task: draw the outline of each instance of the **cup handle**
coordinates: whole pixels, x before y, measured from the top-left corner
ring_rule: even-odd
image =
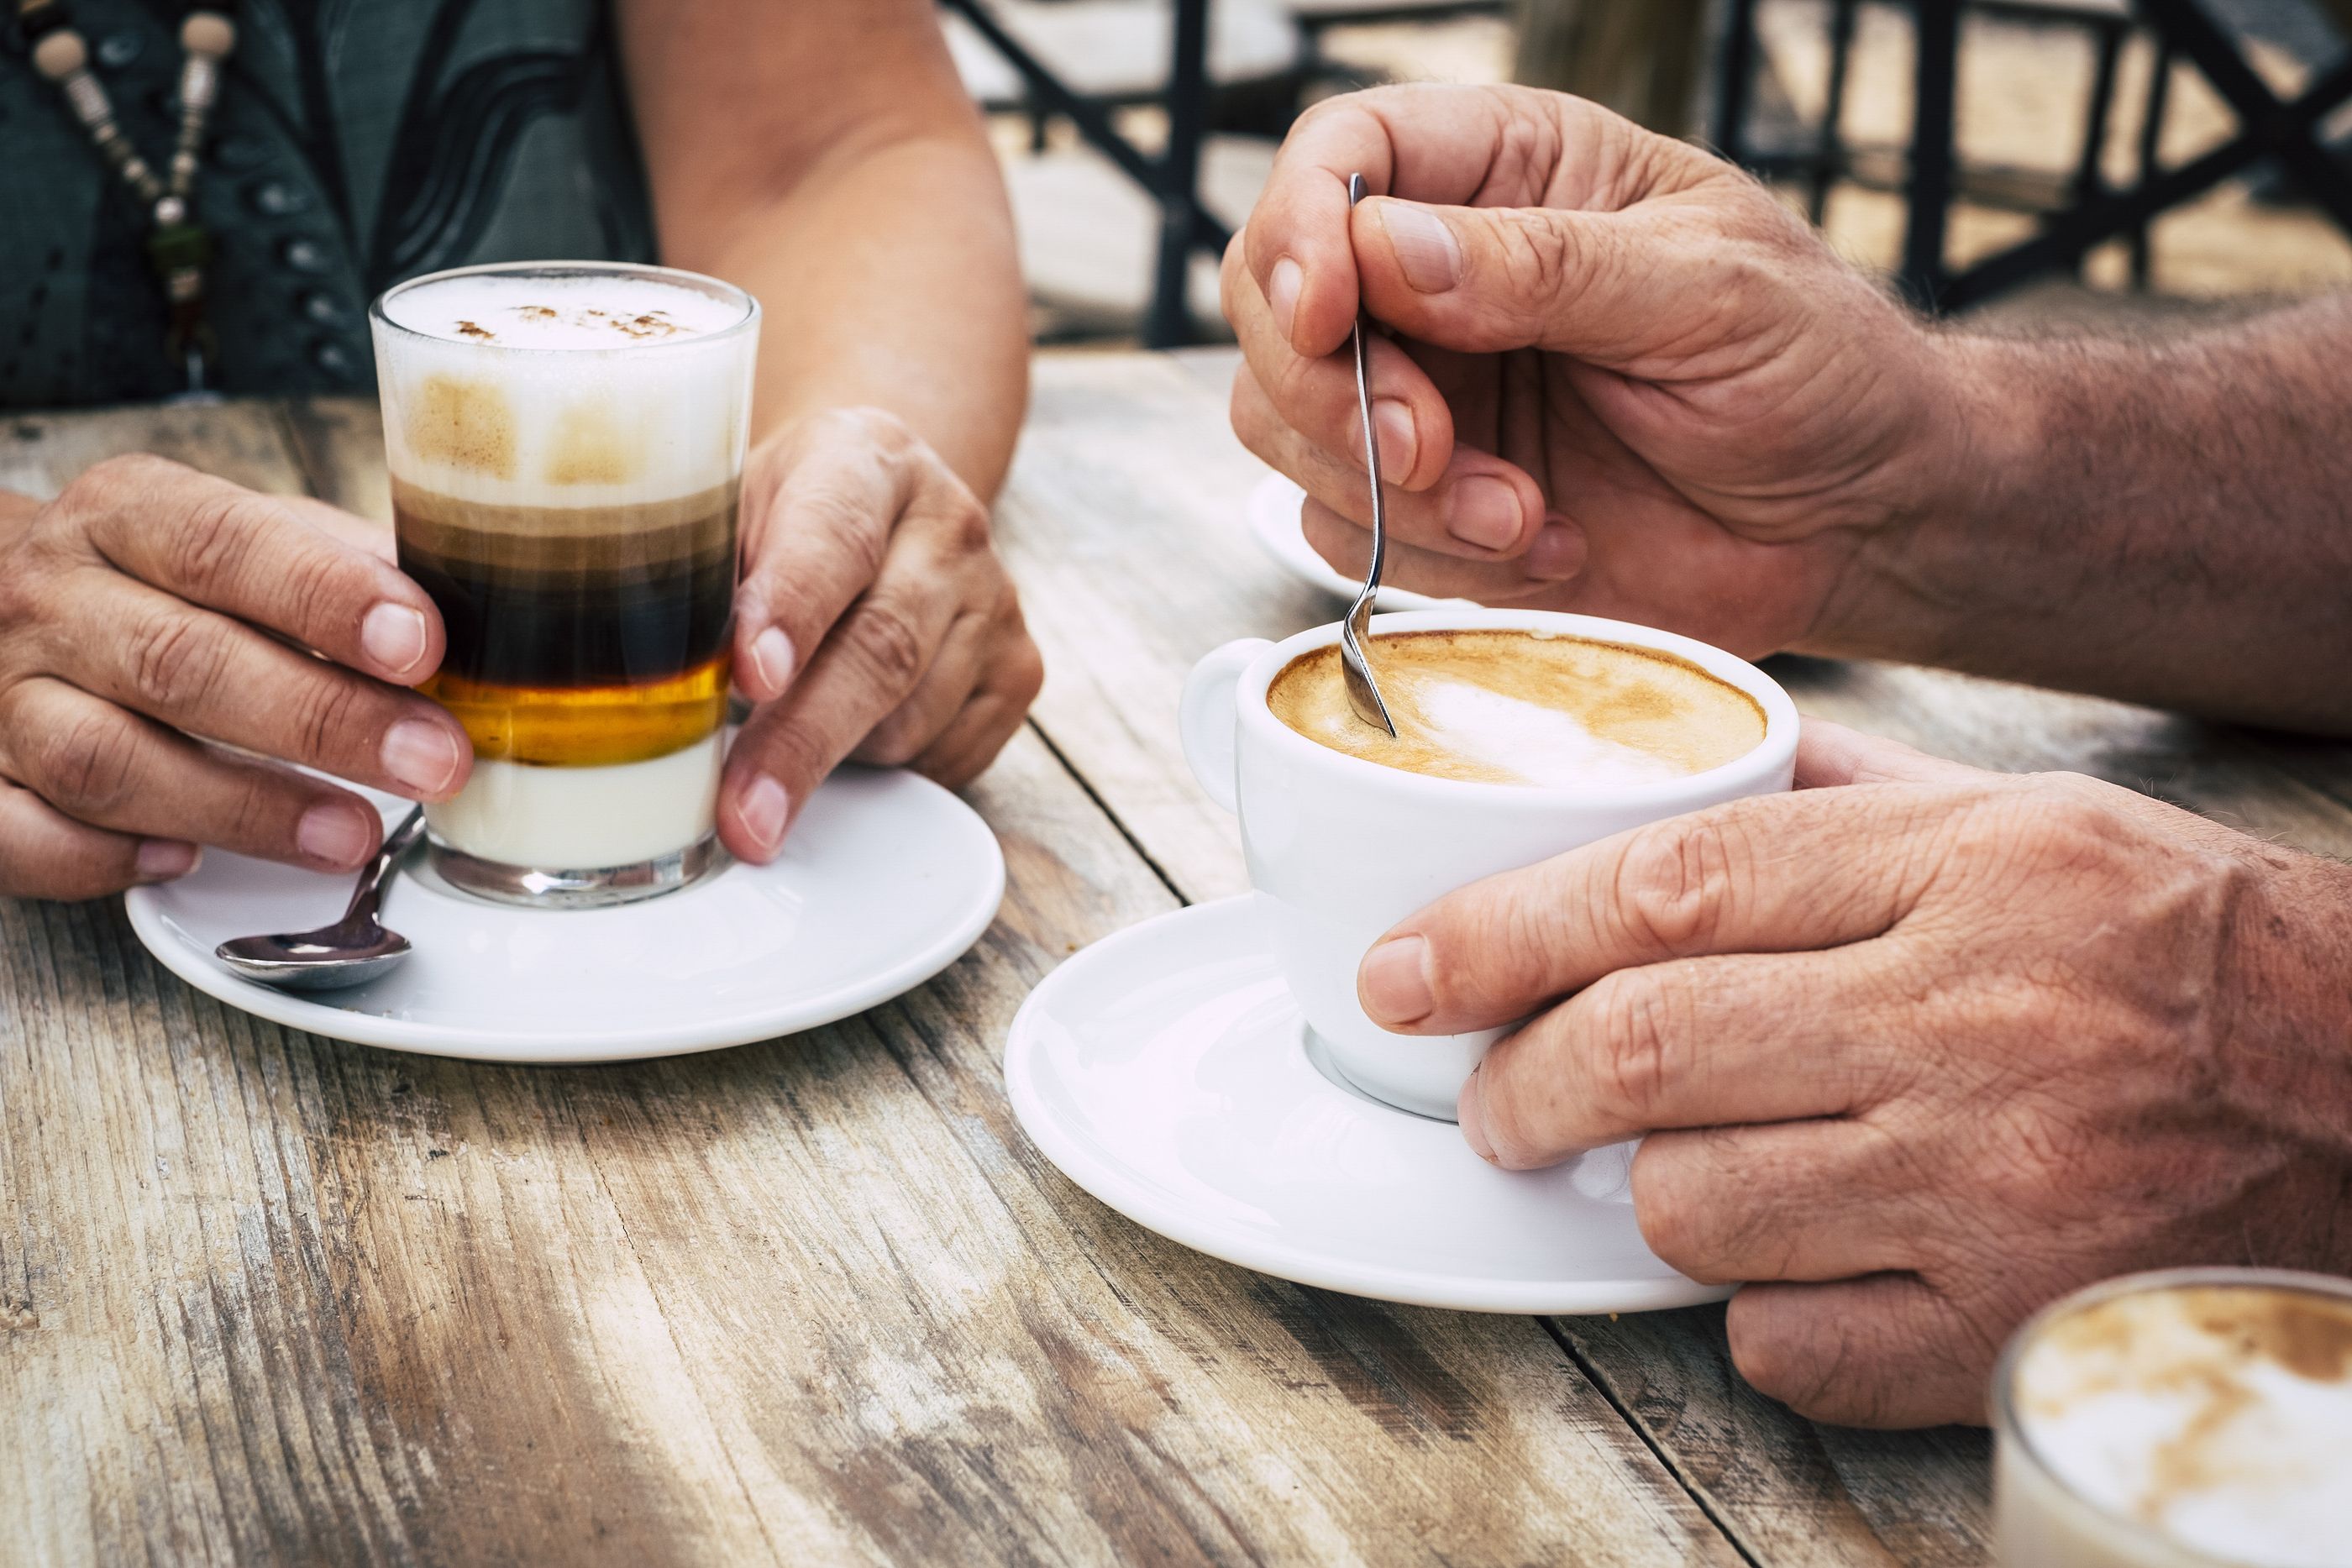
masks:
[[[1236,810],[1237,683],[1243,672],[1272,642],[1253,638],[1230,642],[1202,657],[1189,674],[1181,697],[1178,722],[1182,750],[1198,782],[1210,798],[1229,812]]]

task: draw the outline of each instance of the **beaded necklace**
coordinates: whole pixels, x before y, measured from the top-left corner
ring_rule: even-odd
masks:
[[[225,12],[231,0],[191,10],[182,22],[179,37],[184,53],[179,84],[181,123],[175,149],[162,177],[132,146],[118,123],[105,87],[89,68],[87,42],[72,26],[62,0],[19,0],[19,18],[38,74],[55,83],[101,156],[138,199],[151,224],[144,248],[170,308],[165,354],[184,371],[189,395],[205,395],[206,370],[216,356],[216,340],[204,315],[205,272],[212,252],[211,238],[190,209],[205,131],[220,89],[223,61],[236,46],[236,26]]]

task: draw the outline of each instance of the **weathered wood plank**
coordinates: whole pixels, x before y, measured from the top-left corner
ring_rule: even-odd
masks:
[[[1195,350],[1158,361],[1077,356],[1040,360],[1034,416],[1004,515],[1004,538],[1052,672],[1037,720],[1047,737],[1187,899],[1215,897],[1244,883],[1230,821],[1190,787],[1175,746],[1172,712],[1184,671],[1199,654],[1232,635],[1279,636],[1337,615],[1337,602],[1291,583],[1247,538],[1240,504],[1262,471],[1225,434],[1222,390],[1236,357],[1229,350]],[[1727,1364],[1717,1309],[1650,1318],[1560,1321],[1560,1335],[1751,1555],[1771,1563],[1979,1563],[1987,1548],[1982,1435],[1953,1431],[1893,1438],[1812,1427],[1745,1388]],[[2352,854],[2352,748],[2237,732],[2130,706],[1899,666],[1781,658],[1772,667],[1807,712],[1900,737],[1936,753],[2000,769],[2075,768],[2140,789],[2255,832],[2336,854]]]
[[[1012,1124],[996,1068],[1004,1027],[1034,979],[1076,947],[1176,901],[1037,737],[1025,733],[973,795],[1008,852],[1008,904],[975,953],[909,997],[838,1026],[743,1050],[621,1067],[528,1071],[399,1056],[277,1030],[195,995],[144,958],[116,906],[0,904],[0,1561],[929,1561],[1738,1562],[1735,1552],[1570,1358],[1525,1321],[1394,1309],[1296,1288],[1210,1261],[1117,1218],[1045,1166]]]
[[[203,404],[138,405],[68,414],[12,414],[0,421],[0,488],[47,498],[87,466],[108,456],[141,450],[174,459],[253,488],[274,493],[298,493],[304,488],[301,466],[275,404],[248,400]]]

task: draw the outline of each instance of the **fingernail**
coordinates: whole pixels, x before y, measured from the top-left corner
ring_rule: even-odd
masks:
[[[1547,580],[1563,580],[1578,576],[1585,563],[1589,548],[1581,528],[1561,520],[1549,520],[1538,531],[1525,557],[1525,569],[1530,577]]]
[[[1278,260],[1271,272],[1267,291],[1267,300],[1277,329],[1286,341],[1290,340],[1297,304],[1303,287],[1303,268],[1297,261],[1286,256]]]
[[[1490,476],[1472,476],[1456,484],[1447,503],[1446,524],[1449,533],[1459,540],[1490,549],[1504,550],[1517,542],[1524,521],[1518,495],[1507,481]]]
[[[365,820],[361,807],[330,801],[310,808],[300,817],[296,834],[296,847],[306,857],[338,868],[356,865],[369,852],[375,841],[377,824]]]
[[[414,718],[400,720],[388,730],[380,750],[384,771],[408,792],[417,797],[436,797],[445,792],[454,781],[464,758],[457,741],[445,726],[433,720]]]
[[[194,870],[200,858],[199,847],[191,842],[151,838],[140,843],[135,853],[135,872],[142,883],[157,883],[183,876]]]
[[[780,627],[770,626],[753,640],[751,649],[751,662],[768,696],[780,695],[794,669],[794,651],[791,639]]]
[[[1459,281],[1461,260],[1459,245],[1448,225],[1426,210],[1410,204],[1391,200],[1381,202],[1377,213],[1406,283],[1416,291],[1426,294],[1448,291]]]
[[[1457,1100],[1457,1121],[1465,1139],[1481,1159],[1490,1163],[1498,1163],[1486,1124],[1481,1078],[1483,1067],[1482,1063],[1465,1082]]]
[[[1423,937],[1414,936],[1385,942],[1370,949],[1359,968],[1359,998],[1372,1020],[1389,1028],[1413,1023],[1428,1016],[1434,1005],[1426,973],[1428,945]]]
[[[789,800],[783,787],[771,776],[760,775],[744,789],[739,810],[740,818],[745,829],[763,854],[772,855],[782,835],[789,811]]]
[[[363,618],[360,642],[364,653],[381,668],[395,675],[406,674],[422,661],[427,645],[427,628],[422,612],[407,606],[386,601],[372,608]]]
[[[1413,470],[1417,455],[1417,433],[1410,406],[1401,400],[1385,398],[1374,402],[1373,415],[1382,478],[1391,483],[1400,482]]]

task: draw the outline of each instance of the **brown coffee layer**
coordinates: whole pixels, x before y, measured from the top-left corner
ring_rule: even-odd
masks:
[[[391,486],[401,547],[480,570],[578,572],[624,569],[649,563],[732,554],[739,487],[732,483],[682,497],[618,505],[566,507],[515,506],[468,501],[404,483],[395,477]]]
[[[394,508],[400,565],[436,602],[447,633],[443,673],[467,681],[539,690],[628,686],[671,680],[722,656],[729,638],[735,573],[735,488],[732,485],[679,499],[622,507],[527,507],[474,503],[394,484]]]
[[[1371,639],[1366,653],[1399,734],[1393,738],[1353,716],[1336,644],[1300,655],[1277,674],[1268,690],[1267,706],[1281,722],[1320,744],[1383,766],[1465,781],[1522,784],[1532,780],[1496,760],[1508,743],[1469,756],[1430,715],[1447,686],[1466,686],[1566,715],[1597,741],[1629,747],[1664,764],[1661,771],[1682,776],[1705,771],[1744,756],[1762,741],[1767,722],[1759,706],[1747,693],[1685,661],[1647,649],[1517,630],[1484,629],[1384,634]]]

